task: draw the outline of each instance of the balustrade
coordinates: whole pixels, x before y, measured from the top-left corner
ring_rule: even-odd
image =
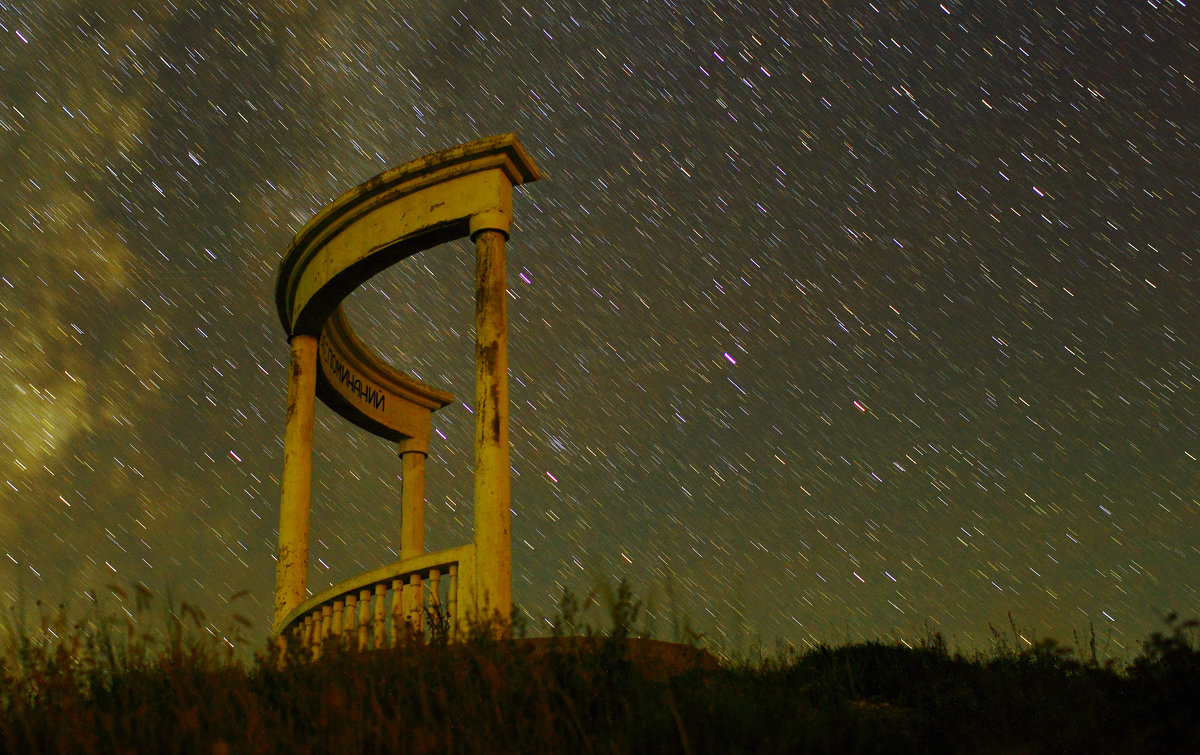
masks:
[[[465,629],[466,614],[474,600],[463,587],[469,585],[474,566],[474,545],[470,544],[388,565],[335,585],[301,604],[284,621],[279,633],[316,658],[332,643],[341,647],[362,650],[394,646],[409,639],[430,639],[439,631],[455,637]]]

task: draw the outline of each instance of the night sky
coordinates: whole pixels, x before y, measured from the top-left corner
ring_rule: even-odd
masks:
[[[239,611],[265,636],[271,619],[288,350],[272,301],[277,267],[295,231],[326,203],[370,176],[434,150],[510,130],[518,135],[545,177],[517,190],[508,254],[515,596],[539,628],[566,586],[579,593],[628,576],[664,636],[682,615],[727,649],[921,635],[927,625],[967,648],[988,646],[989,625],[1069,642],[1093,624],[1101,651],[1128,653],[1171,611],[1200,616],[1200,223],[1200,21],[1190,0],[1075,2],[620,2],[262,3],[175,1],[0,4],[0,600],[86,606],[84,591],[140,583],[206,609],[215,626]],[[349,297],[346,310],[360,335],[394,365],[459,396],[436,416],[428,479],[427,546],[440,550],[471,538],[473,246],[465,240],[407,259]],[[400,464],[394,449],[319,405],[315,444],[310,590],[397,559]]]

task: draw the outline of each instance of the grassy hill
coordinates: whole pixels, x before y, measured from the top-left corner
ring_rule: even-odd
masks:
[[[66,624],[61,618],[35,632],[11,635],[0,672],[0,750],[7,752],[436,752],[657,753],[798,752],[876,753],[933,752],[1200,752],[1200,650],[1191,636],[1196,624],[1171,618],[1164,632],[1150,637],[1131,663],[1100,662],[1088,648],[1066,649],[1048,640],[1019,652],[998,634],[991,652],[969,656],[951,652],[937,632],[910,645],[872,642],[785,653],[753,664],[718,659],[702,650],[632,637],[637,608],[626,596],[613,610],[613,626],[602,632],[526,640],[495,640],[485,631],[457,645],[437,637],[413,638],[396,648],[362,653],[330,646],[320,660],[309,663],[264,652],[251,662],[239,660],[220,639],[199,630],[199,613],[185,606],[173,611],[163,632],[140,634],[129,617]]]

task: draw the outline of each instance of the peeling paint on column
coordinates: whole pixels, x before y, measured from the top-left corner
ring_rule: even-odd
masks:
[[[275,617],[277,621],[305,598],[307,576],[313,421],[315,382],[316,340],[311,335],[293,336],[290,346],[291,362],[289,381],[287,422],[285,426],[283,471],[281,477],[281,499],[275,603]]]
[[[475,487],[474,492],[476,545],[478,562],[477,575],[480,593],[486,596],[487,608],[507,617],[511,610],[510,462],[509,458],[506,290],[504,260],[506,235],[498,229],[482,228],[474,234],[477,258],[476,273],[476,324]]]

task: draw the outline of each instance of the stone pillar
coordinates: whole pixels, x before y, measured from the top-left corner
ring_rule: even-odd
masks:
[[[308,563],[308,548],[317,349],[317,337],[302,334],[293,336],[290,342],[291,357],[281,490],[281,501],[274,615],[274,625],[277,631],[283,618],[305,600]]]
[[[471,229],[477,252],[475,325],[476,335],[474,517],[475,526],[477,605],[485,617],[497,613],[503,622],[509,622],[512,609],[512,572],[510,491],[506,290],[504,255],[507,233],[485,225],[477,229],[474,218]]]
[[[419,440],[409,438],[398,443],[402,466],[401,495],[401,523],[400,554],[401,560],[407,560],[425,554],[425,525],[425,465],[428,446]]]
[[[428,448],[428,439],[409,438],[400,442],[398,448],[402,463],[400,559],[404,561],[423,555],[425,551],[425,464]],[[402,615],[416,628],[419,624],[419,613],[422,603],[419,592],[424,588],[419,584],[409,583],[402,588]]]

